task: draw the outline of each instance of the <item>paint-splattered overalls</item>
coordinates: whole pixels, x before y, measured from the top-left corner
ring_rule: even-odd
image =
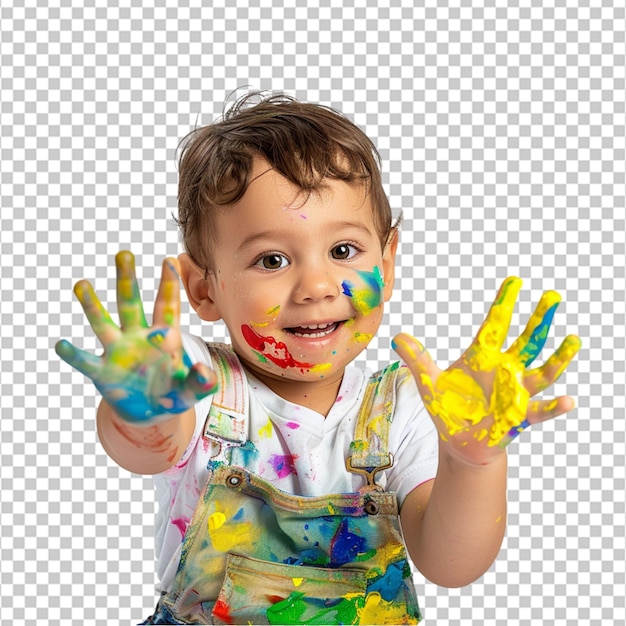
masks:
[[[220,386],[206,422],[204,437],[219,442],[220,455],[212,461],[213,469],[184,538],[179,567],[171,591],[161,597],[154,615],[145,624],[386,624],[417,624],[421,617],[399,524],[396,494],[384,491],[375,483],[375,473],[391,467],[393,460],[388,451],[388,432],[392,415],[397,363],[370,378],[359,414],[351,454],[346,463],[348,470],[363,474],[366,483],[360,492],[309,497],[286,494],[237,463],[237,455],[251,443],[247,442],[247,382],[241,364],[232,352],[212,346],[212,356]]]

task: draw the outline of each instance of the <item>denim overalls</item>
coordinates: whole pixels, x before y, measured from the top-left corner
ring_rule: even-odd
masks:
[[[375,482],[376,472],[392,467],[393,459],[388,450],[388,433],[392,415],[398,362],[370,378],[359,413],[350,455],[346,460],[347,470],[363,474],[364,486],[359,492],[309,497],[287,494],[245,468],[247,440],[247,382],[241,365],[231,350],[211,345],[211,354],[219,384],[204,430],[204,437],[219,443],[220,454],[211,461],[212,471],[184,538],[178,571],[170,591],[161,597],[154,615],[145,624],[417,624],[421,618],[399,522],[397,499],[393,492],[385,492]]]

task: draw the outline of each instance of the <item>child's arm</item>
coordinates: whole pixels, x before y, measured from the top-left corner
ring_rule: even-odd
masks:
[[[91,325],[104,347],[104,353],[101,357],[79,350],[64,339],[57,344],[56,350],[60,357],[90,378],[104,397],[98,411],[98,431],[103,446],[112,459],[128,470],[139,473],[158,473],[172,466],[180,459],[193,435],[195,420],[194,404],[201,398],[215,391],[215,374],[204,364],[192,365],[183,349],[179,327],[180,309],[180,292],[176,259],[166,259],[163,264],[162,275],[154,310],[153,326],[149,327],[146,321],[135,275],[134,258],[130,252],[120,252],[116,257],[118,307],[121,325],[116,326],[87,281],[78,282],[74,289]]]
[[[401,517],[409,551],[417,566],[427,578],[443,586],[456,587],[468,584],[483,574],[496,558],[504,535],[506,512],[506,446],[527,426],[559,416],[575,407],[573,399],[566,396],[544,401],[530,399],[553,383],[565,369],[581,346],[578,337],[568,336],[542,367],[526,370],[544,345],[559,298],[555,292],[545,293],[524,331],[506,352],[502,352],[515,302],[521,283],[518,278],[509,278],[504,283],[474,342],[461,358],[445,371],[439,370],[421,344],[405,334],[395,337],[395,349],[411,369],[423,399],[440,435],[438,472],[435,480],[419,487],[409,494],[402,506]]]
[[[97,419],[97,429],[100,442],[107,453],[117,464],[129,471],[141,474],[157,474],[169,469],[181,458],[192,437],[195,426],[195,412],[193,408],[181,414],[174,415],[169,419],[164,419],[151,426],[144,425],[136,426],[119,417],[106,401],[102,400],[98,408]]]

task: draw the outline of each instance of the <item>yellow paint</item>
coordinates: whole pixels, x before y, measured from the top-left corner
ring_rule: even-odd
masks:
[[[259,429],[258,433],[260,438],[269,438],[272,436],[273,428],[271,420],[268,419],[268,421],[265,426]]]
[[[163,343],[165,339],[165,335],[156,333],[151,336],[151,343],[154,345],[159,346]]]
[[[319,364],[315,365],[311,368],[311,372],[317,373],[318,372],[323,372],[327,371],[332,368],[332,364],[330,363],[322,363],[324,364]]]
[[[554,379],[555,380],[562,374],[571,360],[581,347],[581,342],[579,338],[575,336],[568,336],[557,350],[554,356],[558,358],[561,362],[556,372]]]
[[[166,306],[163,310],[163,318],[165,322],[168,326],[173,326],[176,320],[176,312],[171,306]]]
[[[304,580],[304,578],[300,577],[296,578],[292,578],[292,581],[294,585],[296,588],[300,586]]]
[[[369,333],[364,333],[356,332],[354,335],[355,340],[360,343],[366,343],[372,340],[373,335]]]
[[[424,373],[419,378],[428,391],[423,400],[430,412],[442,421],[450,438],[473,428],[492,415],[492,423],[489,429],[483,428],[472,434],[477,441],[484,441],[488,436],[487,445],[491,447],[500,443],[507,433],[525,420],[529,399],[529,394],[522,382],[524,367],[512,357],[498,352],[496,357],[477,352],[471,356],[467,365],[470,371],[458,368],[442,372],[434,385],[430,376]],[[482,386],[471,376],[473,372],[490,372],[494,373],[493,388],[490,399],[486,398]],[[478,359],[481,367],[479,367],[474,356],[487,357]],[[442,439],[446,439],[442,432]]]
[[[474,437],[477,441],[481,441],[487,436],[488,432],[486,429],[482,429],[476,433],[475,432]]]
[[[278,314],[281,308],[281,305],[276,305],[268,310],[265,314],[271,318],[270,320],[262,322],[256,322],[251,320],[250,323],[251,327],[260,328],[266,327],[271,323],[275,322],[278,316]]]
[[[165,300],[170,302],[175,299],[175,297],[178,287],[178,281],[162,281],[160,285],[160,289],[163,296]]]
[[[389,543],[378,548],[376,557],[379,563],[392,562],[398,559],[396,558],[403,553],[404,549],[403,545],[398,543]],[[373,577],[374,576],[378,575],[374,572],[372,572]]]
[[[117,282],[117,286],[118,292],[122,299],[129,300],[133,299],[133,291],[134,281],[129,278],[119,278]]]
[[[430,412],[439,417],[446,426],[447,433],[452,436],[480,422],[487,413],[487,404],[482,390],[478,383],[460,369],[456,369],[443,372],[438,376],[436,390],[430,376],[424,373],[420,377],[422,384],[427,388],[429,393],[424,397],[424,401]]]
[[[384,600],[378,592],[372,592],[367,595],[364,607],[358,613],[359,623],[366,624],[418,624],[417,620],[408,615],[406,611],[401,606],[397,606],[394,602]]]
[[[550,412],[555,409],[558,404],[558,399],[554,399],[554,400],[545,405],[544,410],[546,412]]]
[[[261,529],[257,525],[253,524],[249,521],[233,522],[232,518],[237,512],[237,508],[227,503],[223,503],[216,501],[214,505],[216,510],[208,516],[208,530],[211,541],[215,549],[221,552],[229,552],[235,548],[243,549],[257,542],[260,538]]]
[[[208,523],[209,533],[213,532],[221,528],[226,521],[226,517],[223,512],[218,511],[209,516]]]

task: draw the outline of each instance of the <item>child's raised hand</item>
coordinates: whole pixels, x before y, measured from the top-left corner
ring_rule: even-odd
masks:
[[[92,380],[108,404],[125,420],[135,423],[151,423],[156,418],[186,411],[199,399],[216,391],[215,373],[203,364],[192,365],[182,346],[179,324],[180,316],[180,291],[177,259],[169,258],[164,261],[159,289],[154,307],[153,326],[149,327],[145,317],[135,273],[134,255],[127,251],[120,251],[116,257],[117,279],[117,299],[120,327],[115,324],[97,297],[90,283],[84,280],[77,283],[74,290],[94,331],[104,347],[104,353],[100,357],[77,348],[64,339],[56,344],[56,352],[64,360]]]
[[[571,334],[540,368],[526,369],[540,352],[547,338],[549,327],[561,297],[554,291],[545,292],[522,334],[506,351],[501,351],[508,331],[516,299],[522,280],[511,276],[503,282],[497,297],[475,339],[459,360],[443,371],[438,368],[422,345],[406,333],[394,337],[393,347],[411,369],[424,402],[449,452],[471,463],[484,464],[494,458],[524,429],[530,425],[551,419],[572,409],[574,405],[573,399],[567,396],[545,400],[531,400],[531,398],[552,384],[566,368],[580,347],[580,339]]]

